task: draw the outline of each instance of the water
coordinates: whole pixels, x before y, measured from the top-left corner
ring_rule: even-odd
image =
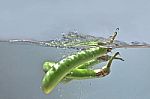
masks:
[[[41,80],[44,74],[42,70],[42,63],[46,60],[54,60],[52,61],[60,60],[62,56],[62,52],[64,52],[64,49],[49,48],[36,46],[24,45],[17,45],[6,43],[0,43],[0,50],[1,48],[0,55],[0,65],[1,63],[0,70],[0,98],[11,99],[24,99],[28,98],[33,99],[58,99],[62,98],[65,99],[69,98],[74,99],[90,99],[93,97],[98,97],[106,99],[111,97],[112,98],[123,98],[123,99],[127,98],[131,99],[134,98],[138,99],[142,98],[146,98],[150,97],[149,93],[150,91],[150,87],[149,85],[150,81],[149,77],[150,73],[149,70],[150,68],[149,63],[150,49],[117,49],[120,51],[121,55],[125,60],[124,62],[120,61],[114,61],[112,67],[112,71],[110,75],[104,78],[100,79],[96,79],[80,81],[73,81],[67,84],[61,84],[56,88],[55,88],[51,94],[47,95],[44,94],[40,88],[41,84]],[[59,87],[61,87],[61,91],[58,91]]]
[[[45,1],[37,0],[0,0],[0,40],[13,39],[22,39],[45,40],[50,40],[60,36],[62,32],[66,33],[70,31],[76,30],[84,34],[89,34],[98,37],[108,37],[118,26],[120,30],[116,40],[127,41],[127,42],[134,41],[146,42],[150,43],[150,20],[149,22],[150,15],[149,11],[150,7],[150,2],[147,0],[114,0],[110,1],[106,0],[72,0],[68,1],[60,0],[43,0]],[[150,53],[150,49],[117,49],[114,51],[119,51],[121,55],[125,60],[124,62],[120,61],[114,61],[112,65],[112,71],[110,75],[106,77],[101,79],[97,79],[78,81],[73,81],[67,84],[61,84],[55,88],[51,94],[47,95],[43,94],[40,88],[42,78],[44,74],[42,70],[42,63],[46,60],[58,61],[65,55],[71,53],[70,50],[59,49],[53,48],[49,48],[38,46],[23,45],[17,44],[0,43],[0,99],[81,99],[124,99],[149,99],[150,95],[150,77],[149,79],[150,71],[149,73],[150,67],[149,59]]]

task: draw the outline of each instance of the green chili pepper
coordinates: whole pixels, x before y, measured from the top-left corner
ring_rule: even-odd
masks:
[[[78,69],[87,69],[93,66],[102,62],[105,62],[111,59],[112,56],[107,55],[103,55],[103,56],[97,58],[84,63],[85,64],[82,64],[75,68]],[[45,73],[50,69],[54,67],[52,66],[58,62],[47,61],[45,62],[44,62],[43,66],[43,70]],[[123,59],[119,57],[115,57],[114,59],[116,59],[124,61]]]
[[[100,47],[96,47],[94,48],[90,48],[90,49],[79,52],[78,53],[67,57],[54,65],[53,68],[50,69],[45,75],[42,81],[42,90],[47,94],[51,92],[58,84],[67,74],[71,72],[71,70],[72,70],[78,66],[93,59],[98,58],[98,57],[103,55],[110,51],[112,49],[110,48]]]
[[[110,72],[110,67],[112,63],[113,59],[115,59],[115,57],[120,53],[118,52],[116,53],[115,54],[115,55],[111,57],[107,64],[106,65],[101,68],[103,69],[97,69],[93,70],[87,69],[73,69],[66,77],[66,78],[79,79],[87,79],[96,78],[103,77],[109,74]]]

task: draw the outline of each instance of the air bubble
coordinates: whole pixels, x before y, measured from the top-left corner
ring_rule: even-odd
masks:
[[[92,86],[92,83],[90,81],[90,86]]]

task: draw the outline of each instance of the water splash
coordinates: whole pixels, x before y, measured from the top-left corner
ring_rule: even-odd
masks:
[[[62,34],[62,37],[60,38],[58,38],[54,40],[44,41],[28,40],[10,39],[12,40],[0,40],[0,42],[6,42],[16,44],[21,44],[34,45],[46,47],[50,47],[63,48],[70,48],[80,50],[86,49],[90,47],[101,46],[101,45],[104,46],[114,48],[150,48],[150,44],[145,42],[132,41],[131,43],[127,43],[122,41],[114,40],[112,44],[108,43],[109,40],[110,42],[111,36],[109,38],[97,37],[89,35],[81,34],[74,32],[70,32],[66,34]]]

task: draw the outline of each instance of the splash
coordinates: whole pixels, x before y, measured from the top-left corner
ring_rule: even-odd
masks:
[[[109,43],[113,36],[111,36],[108,38],[101,37],[97,37],[90,35],[82,34],[74,32],[70,32],[66,34],[62,34],[62,37],[60,38],[58,38],[54,40],[44,41],[28,40],[10,39],[12,40],[0,40],[0,42],[6,42],[16,44],[23,44],[34,45],[46,47],[50,47],[63,48],[70,48],[80,50],[86,49],[91,47],[100,46],[110,47],[114,49],[117,48],[150,48],[150,44],[145,42],[131,41],[133,42],[128,43],[121,41],[115,40],[114,39],[112,43]]]

